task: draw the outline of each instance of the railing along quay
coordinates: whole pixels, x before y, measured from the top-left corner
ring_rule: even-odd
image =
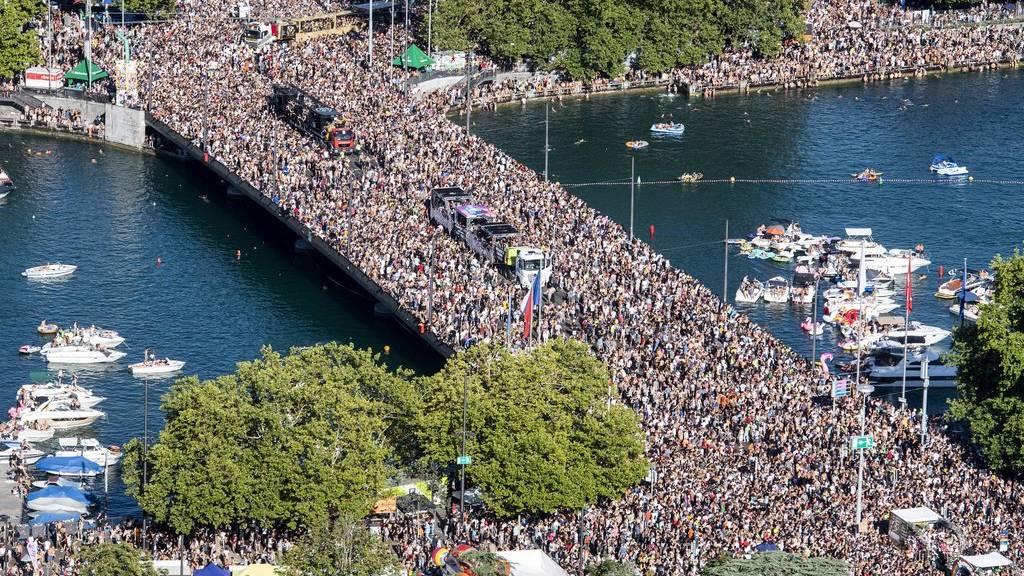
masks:
[[[426,326],[422,327],[421,321],[403,308],[397,300],[344,255],[317,236],[304,224],[280,208],[275,202],[238,176],[216,158],[208,156],[204,159],[204,152],[190,141],[150,114],[146,113],[146,123],[149,128],[185,152],[186,156],[205,166],[235,190],[263,208],[291,230],[298,238],[309,242],[312,247],[329,260],[374,299],[392,313],[401,325],[442,357],[448,357],[455,351]]]

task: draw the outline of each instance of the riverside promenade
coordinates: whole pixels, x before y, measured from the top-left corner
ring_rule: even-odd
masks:
[[[617,399],[637,411],[647,434],[646,452],[654,471],[648,481],[616,499],[589,508],[581,520],[577,511],[503,522],[485,515],[458,521],[453,529],[467,539],[525,547],[542,545],[566,566],[582,552],[586,563],[610,556],[634,562],[641,570],[682,576],[693,574],[720,554],[744,554],[766,540],[790,551],[846,559],[856,574],[930,574],[931,554],[909,554],[886,536],[892,509],[928,505],[962,528],[963,538],[943,542],[949,560],[968,549],[991,550],[1004,532],[1016,542],[1024,535],[1020,488],[987,470],[940,425],[923,446],[918,431],[920,416],[879,401],[868,400],[864,426],[876,437],[876,448],[866,455],[863,519],[856,520],[857,463],[847,449],[849,436],[859,433],[861,397],[839,400],[833,409],[821,402],[832,384],[807,362],[609,218],[445,117],[444,102],[411,98],[400,89],[408,75],[391,65],[385,35],[376,38],[377,58],[369,63],[366,35],[316,39],[300,44],[275,44],[258,54],[237,41],[241,30],[214,18],[230,7],[215,0],[188,7],[190,18],[136,30],[137,55],[154,80],[144,93],[149,128],[281,219],[297,236],[338,255],[336,262],[363,277],[408,328],[455,350],[483,341],[505,342],[515,350],[560,336],[585,340],[608,366]],[[522,242],[551,249],[555,268],[534,323],[526,326],[518,308],[525,291],[427,219],[425,207],[431,188],[460,185],[521,231]],[[279,122],[267,104],[274,84],[294,84],[338,110],[353,131],[367,161],[357,164],[325,152],[321,143]],[[394,535],[409,551],[423,547],[415,530]],[[1017,546],[1006,553],[1018,561],[1024,559]]]

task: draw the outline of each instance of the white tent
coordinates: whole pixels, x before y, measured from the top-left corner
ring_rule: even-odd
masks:
[[[959,561],[968,567],[972,573],[979,574],[985,571],[1013,565],[1013,562],[1008,559],[998,552],[992,552],[980,555],[962,556]]]
[[[898,509],[892,510],[890,515],[889,534],[891,539],[899,544],[903,544],[909,536],[913,533],[915,528],[924,528],[942,520],[941,516],[927,507],[915,507],[917,508]]]
[[[508,561],[511,567],[512,576],[570,576],[567,572],[543,551],[536,549],[531,550],[499,551],[498,556]]]

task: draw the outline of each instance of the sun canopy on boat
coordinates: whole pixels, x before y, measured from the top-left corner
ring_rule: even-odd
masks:
[[[84,59],[64,75],[65,79],[70,84],[74,82],[84,82],[91,85],[95,81],[108,77],[108,73],[90,60]]]
[[[61,457],[59,456],[50,456],[41,459],[36,464],[36,468],[42,471],[58,474],[64,473],[70,474],[99,473],[103,471],[103,467],[82,456]]]
[[[193,572],[193,576],[230,576],[231,572],[215,564],[211,563],[204,567]]]
[[[30,521],[30,525],[37,525],[58,522],[74,521],[81,518],[80,514],[68,512],[47,512],[37,516]]]
[[[784,235],[785,231],[783,227],[775,225],[769,227],[765,230],[765,234],[769,235],[780,236]]]
[[[851,238],[858,237],[868,237],[872,236],[872,228],[845,228],[846,235]]]
[[[434,62],[434,60],[413,43],[400,55],[394,58],[392,62],[394,66],[405,66],[414,69],[421,69],[431,66]]]
[[[89,496],[77,488],[72,486],[62,486],[52,485],[31,493],[26,497],[29,502],[41,499],[50,498],[67,498],[83,504],[90,504]]]
[[[975,303],[980,301],[980,297],[973,292],[969,291],[965,292],[962,288],[956,291],[956,298],[959,302],[961,300],[966,303]]]
[[[938,153],[933,157],[932,164],[934,165],[939,164],[946,161],[951,162],[954,160],[950,156],[945,154]]]

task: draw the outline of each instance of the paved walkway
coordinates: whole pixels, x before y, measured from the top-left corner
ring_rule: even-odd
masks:
[[[5,522],[13,524],[20,524],[23,519],[23,503],[22,498],[16,496],[11,493],[11,488],[15,485],[7,478],[8,464],[5,462],[0,465],[0,522]]]

